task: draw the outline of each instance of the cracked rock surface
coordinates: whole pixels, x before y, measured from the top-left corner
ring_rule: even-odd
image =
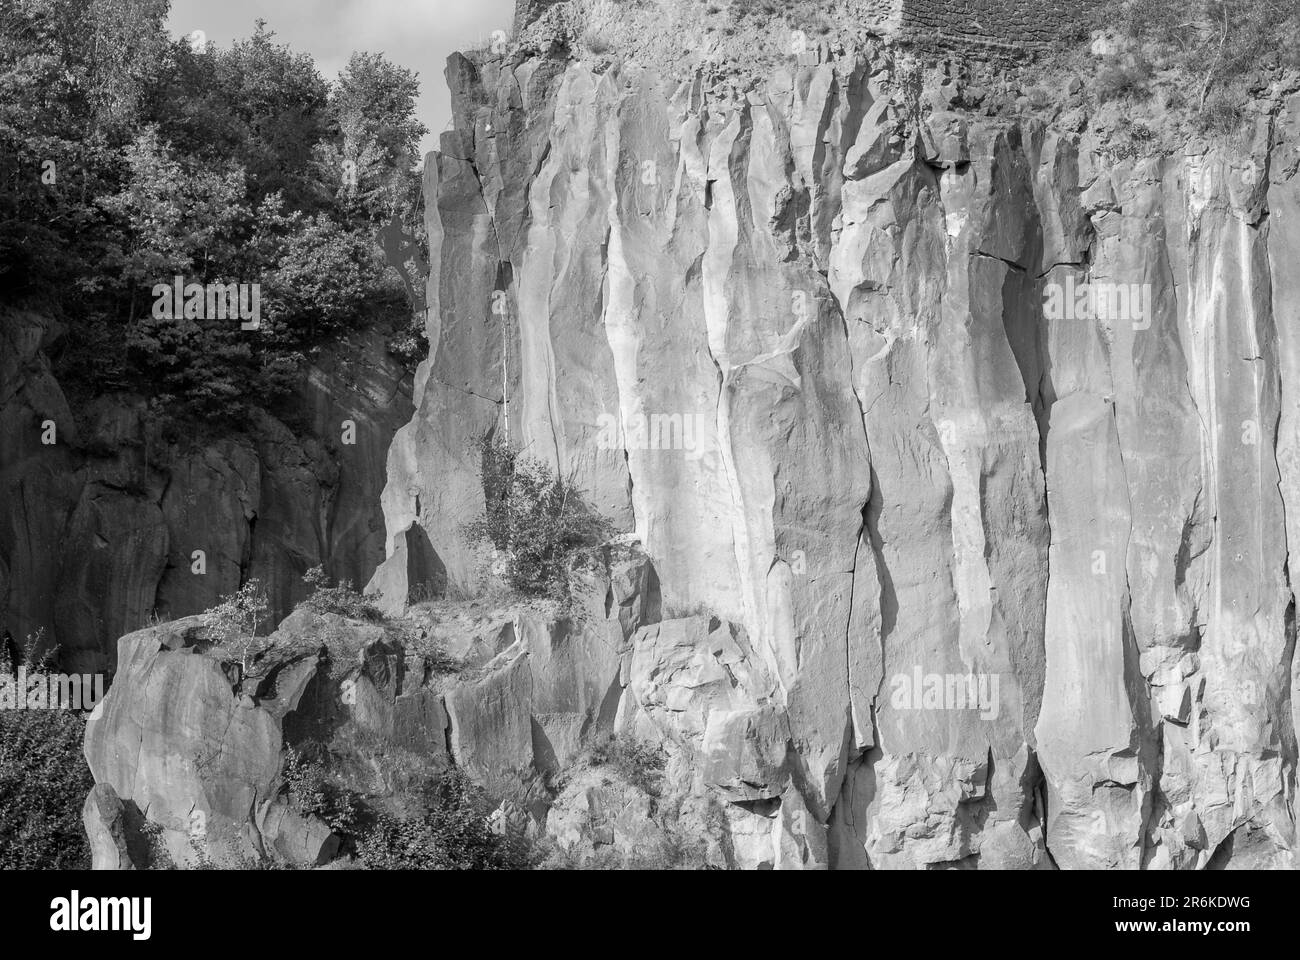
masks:
[[[653,560],[666,621],[640,630],[625,661],[617,727],[698,750],[697,774],[731,818],[747,864],[892,868],[1180,868],[1295,865],[1296,670],[1291,545],[1300,544],[1300,280],[1290,260],[1300,243],[1299,98],[1280,92],[1263,106],[1247,152],[1194,143],[1171,157],[1115,159],[1099,133],[970,112],[943,75],[912,84],[887,53],[823,48],[786,62],[740,95],[630,59],[594,62],[554,50],[453,58],[448,67],[457,125],[426,164],[431,354],[416,376],[415,416],[391,444],[384,497],[389,556],[370,584],[400,606],[421,571],[407,545],[415,535],[455,587],[475,590],[480,567],[460,528],[483,501],[467,439],[495,427],[575,481]],[[1091,285],[1135,291],[1127,314],[1044,310],[1053,292]]]

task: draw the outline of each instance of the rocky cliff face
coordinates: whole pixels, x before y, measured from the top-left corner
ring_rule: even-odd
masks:
[[[1096,115],[1074,85],[1040,109],[996,68],[917,61],[840,3],[818,42],[757,22],[683,50],[683,22],[704,24],[712,5],[668,4],[668,19],[607,3],[526,3],[514,48],[450,61],[456,127],[426,164],[430,355],[414,378],[414,414],[388,446],[384,557],[369,584],[392,619],[376,625],[300,610],[284,622],[248,676],[189,620],[123,637],[119,678],[88,724],[87,755],[98,784],[85,809],[100,867],[139,862],[140,817],[150,818],[173,859],[329,861],[339,845],[321,823],[285,802],[285,746],[323,742],[351,789],[400,807],[405,772],[456,764],[502,799],[497,822],[560,845],[579,864],[692,842],[696,864],[741,868],[999,869],[1296,867],[1295,545],[1300,543],[1300,282],[1290,262],[1300,244],[1300,96],[1284,82],[1261,92],[1236,140],[1178,139],[1172,151],[1137,145],[1116,108]],[[485,509],[475,437],[500,433],[573,480],[623,533],[567,614],[428,596],[483,597],[492,575],[463,526]],[[246,473],[233,452],[200,457],[194,516],[247,516]],[[113,519],[178,501],[125,495],[104,465],[64,514],[93,534],[96,498],[114,497]],[[610,734],[666,757],[652,778],[596,756]],[[3,401],[31,421],[59,401],[33,362],[25,389]],[[258,440],[257,461],[279,477],[300,455]],[[156,558],[135,591],[171,582]],[[944,4],[868,3],[895,16]],[[242,567],[255,552],[241,538],[226,550]],[[17,472],[23,498],[44,489]],[[10,535],[9,557],[33,538]]]
[[[451,60],[457,129],[427,163],[430,357],[417,374],[414,419],[393,440],[383,500],[389,555],[371,583],[397,604],[436,568],[456,590],[476,590],[478,565],[460,524],[482,509],[482,491],[466,440],[494,428],[577,479],[595,505],[641,542],[659,577],[664,621],[629,636],[615,727],[695,758],[702,791],[724,805],[745,864],[896,868],[1295,866],[1294,547],[1300,543],[1300,286],[1291,262],[1300,246],[1299,99],[1277,89],[1256,104],[1246,146],[1193,141],[1166,157],[1133,156],[1077,110],[1048,119],[991,116],[976,85],[949,68],[924,69],[873,42],[825,44],[779,60],[762,80],[738,85],[698,70],[527,39],[516,53]]]
[[[306,868],[330,862],[340,841],[318,817],[288,799],[284,749],[312,745],[329,753],[333,781],[383,809],[401,812],[423,777],[455,764],[481,783],[535,836],[555,797],[551,785],[594,735],[610,729],[620,704],[621,670],[632,635],[660,615],[653,571],[643,557],[623,556],[585,590],[580,608],[560,617],[526,604],[500,608],[469,601],[431,617],[428,607],[401,621],[363,622],[302,607],[282,622],[261,655],[245,665],[231,659],[196,616],[138,631],[120,639],[117,682],[87,721],[86,756],[97,783],[85,810],[97,868],[141,867],[164,858],[185,866],[207,859],[229,867],[276,860]],[[586,817],[574,816],[571,828],[575,841],[590,833]],[[599,782],[570,790],[584,801],[606,788]],[[561,819],[575,798],[559,796]]]
[[[286,616],[306,591],[300,575],[321,563],[332,576],[364,583],[384,554],[383,520],[378,508],[384,453],[395,430],[410,417],[409,378],[385,350],[383,337],[376,332],[322,357],[308,372],[290,407],[298,421],[293,429],[269,414],[220,439],[189,438],[182,444],[164,443],[137,396],[100,397],[88,409],[73,409],[47,358],[64,332],[56,321],[32,311],[0,315],[0,569],[0,631],[18,643],[42,629],[47,642],[59,644],[62,667],[71,672],[113,672],[117,638],[156,617],[165,619],[199,613],[252,577],[267,586],[275,619]]]

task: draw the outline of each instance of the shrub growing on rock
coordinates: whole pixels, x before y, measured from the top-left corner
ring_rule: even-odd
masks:
[[[528,852],[521,842],[492,830],[489,821],[492,806],[482,789],[476,785],[459,768],[452,768],[428,783],[421,793],[425,812],[415,817],[400,817],[380,813],[359,838],[356,845],[359,860],[369,869],[415,869],[419,870],[468,869],[484,870],[523,869],[529,866]]]
[[[604,846],[585,858],[572,848],[566,848],[552,842],[546,849],[546,857],[537,865],[540,870],[589,870],[688,871],[718,869],[708,858],[707,844],[703,839],[686,834],[675,824],[665,825],[664,834],[654,842],[624,850]]]
[[[625,781],[652,796],[658,796],[667,758],[659,746],[629,738],[612,735],[592,741],[587,749],[585,759],[593,767],[609,766]]]
[[[331,613],[352,619],[376,622],[382,619],[382,615],[369,598],[357,591],[350,580],[339,581],[331,587],[322,567],[318,565],[308,570],[303,576],[303,581],[315,590],[302,604],[318,613]]]
[[[316,816],[344,840],[345,848],[354,850],[360,867],[379,870],[523,869],[529,866],[528,850],[522,842],[493,831],[489,818],[493,805],[483,790],[458,768],[451,767],[433,776],[423,775],[414,790],[404,795],[418,812],[402,816],[376,806],[374,801],[338,783],[331,774],[327,747],[316,740],[286,748],[283,772],[288,799],[300,813]]]
[[[316,816],[333,831],[342,836],[353,830],[358,820],[357,798],[353,793],[337,786],[329,777],[325,761],[327,748],[317,741],[307,741],[298,747],[288,746],[285,753],[283,773],[290,801],[301,813]]]
[[[510,586],[527,595],[567,599],[571,594],[571,578],[576,571],[596,565],[598,548],[615,533],[612,524],[586,504],[571,479],[560,478],[547,463],[526,455],[508,440],[489,432],[472,442],[480,456],[485,504],[485,514],[466,525],[465,534],[472,540],[490,545],[501,559],[497,571]]]

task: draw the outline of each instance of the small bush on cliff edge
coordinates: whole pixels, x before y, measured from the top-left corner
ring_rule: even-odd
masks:
[[[202,614],[205,626],[218,642],[220,650],[238,658],[243,674],[248,676],[253,662],[266,645],[264,639],[258,637],[258,630],[265,622],[270,601],[259,580],[251,579],[235,592],[222,598],[219,603]]]
[[[559,477],[547,463],[525,455],[509,441],[490,432],[472,440],[472,448],[480,454],[486,512],[465,526],[465,533],[471,540],[491,545],[499,559],[494,569],[510,586],[527,595],[567,599],[571,593],[571,576],[578,570],[596,565],[598,548],[613,535],[613,524],[586,504],[572,480]]]
[[[319,565],[308,570],[302,577],[303,582],[314,588],[313,593],[301,604],[318,613],[332,613],[352,619],[374,622],[382,620],[382,614],[367,597],[358,592],[349,580],[338,581],[334,586],[329,586],[329,579]]]
[[[660,746],[631,738],[611,735],[591,741],[583,758],[591,767],[611,767],[622,779],[653,797],[658,797],[667,757]]]

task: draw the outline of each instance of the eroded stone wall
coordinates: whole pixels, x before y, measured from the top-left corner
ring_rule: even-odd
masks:
[[[905,38],[947,44],[968,42],[1012,46],[1048,43],[1076,36],[1082,31],[1090,13],[1103,0],[1076,0],[1070,3],[1059,0],[903,0],[899,35]]]
[[[66,333],[59,323],[37,312],[9,311],[0,314],[0,550],[0,640],[22,649],[30,637],[58,647],[61,667],[74,672],[113,672],[117,638],[157,617],[168,619],[202,612],[252,578],[268,589],[271,617],[282,618],[310,591],[300,578],[308,568],[322,564],[330,576],[364,583],[384,555],[385,529],[378,502],[385,480],[384,455],[396,430],[411,417],[410,375],[388,354],[382,332],[370,330],[345,348],[325,352],[307,371],[296,395],[288,404],[295,428],[267,413],[256,413],[241,430],[179,444],[164,443],[140,396],[103,396],[81,409],[65,393],[48,359]]]

